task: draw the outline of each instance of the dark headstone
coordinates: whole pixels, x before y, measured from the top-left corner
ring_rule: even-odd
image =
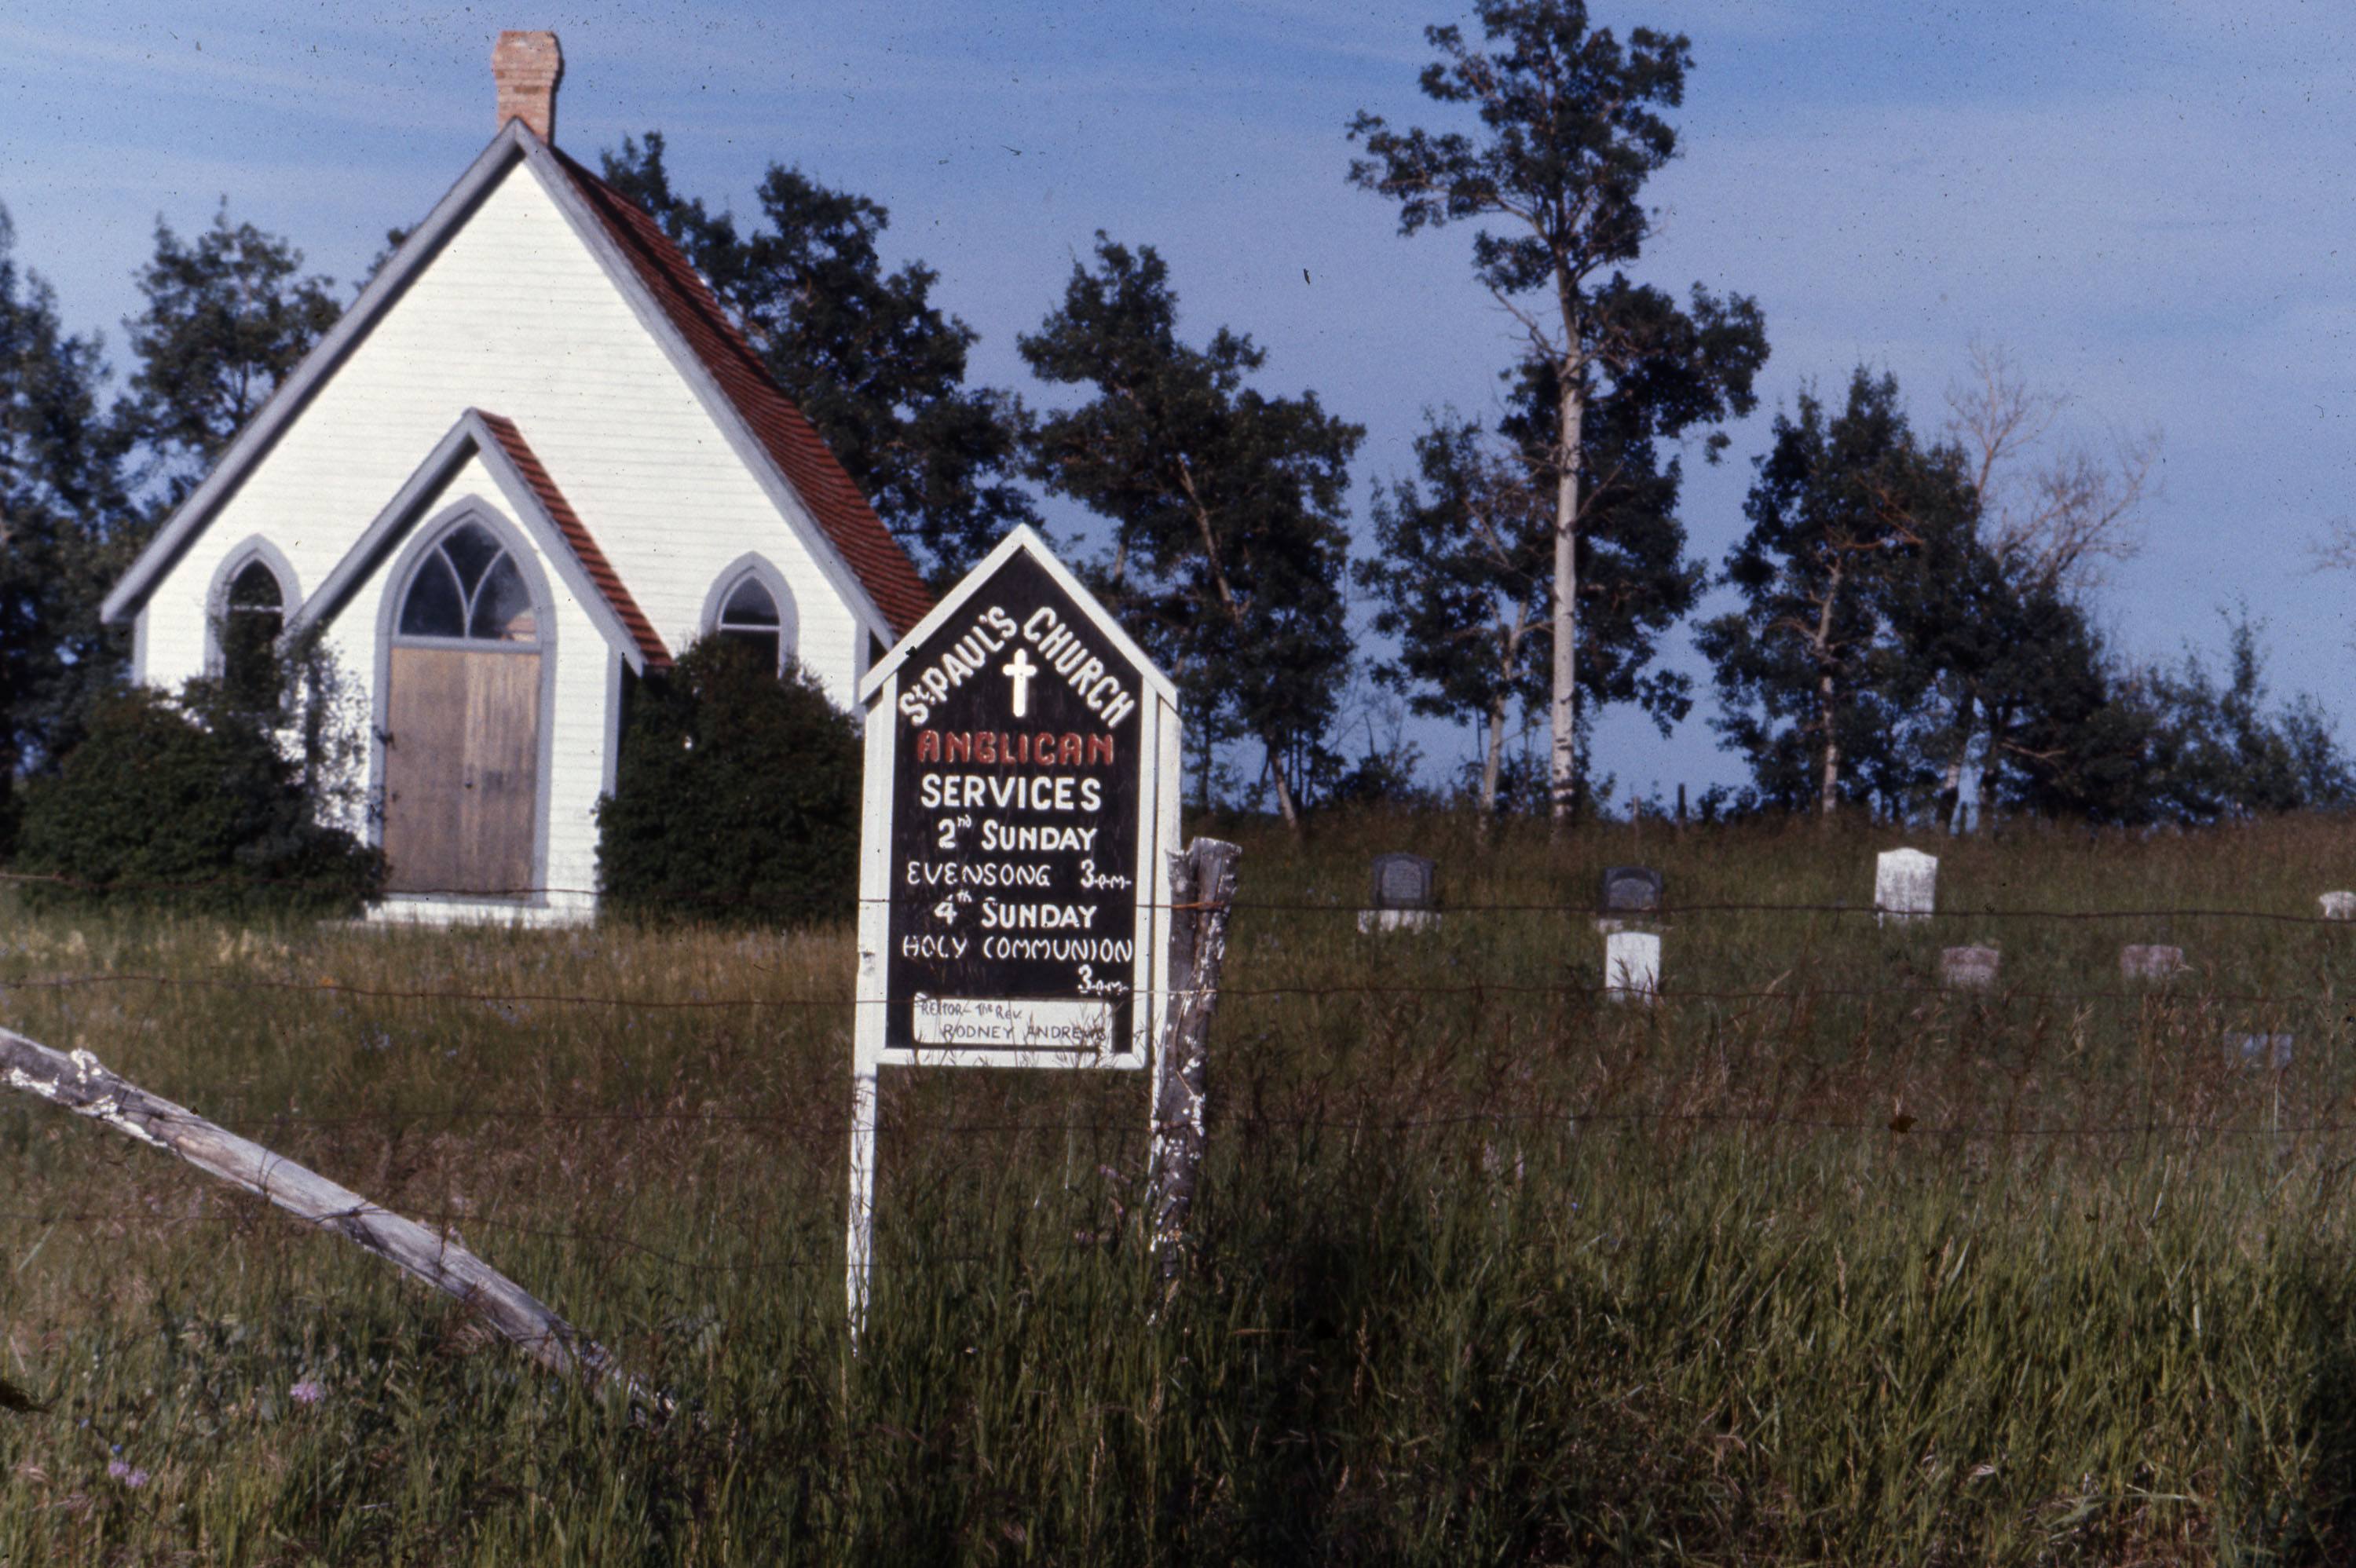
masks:
[[[1601,908],[1604,914],[1658,913],[1665,906],[1665,880],[1662,872],[1646,867],[1611,867],[1603,872]]]
[[[1371,907],[1376,910],[1430,910],[1436,903],[1436,861],[1408,853],[1394,852],[1376,857],[1372,863],[1372,890]]]

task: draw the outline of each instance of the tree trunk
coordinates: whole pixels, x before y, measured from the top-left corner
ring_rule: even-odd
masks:
[[[1493,834],[1497,809],[1497,797],[1501,774],[1505,724],[1508,703],[1507,696],[1501,694],[1493,699],[1486,720],[1487,729],[1481,788],[1478,831],[1484,843]]]
[[[1988,714],[1982,767],[1976,783],[1975,829],[1984,834],[1992,830],[1997,776],[1995,764],[2001,741],[2010,727],[2010,709],[2000,706]]]
[[[1832,629],[1843,573],[1837,556],[1821,604],[1818,625],[1813,640],[1819,669],[1818,723],[1822,731],[1824,750],[1819,791],[1820,823],[1830,825],[1838,803],[1840,749],[1837,729],[1838,684],[1832,654]]]
[[[1214,738],[1208,726],[1205,724],[1198,727],[1198,790],[1200,809],[1208,812],[1215,809],[1211,797]]]
[[[1577,772],[1575,710],[1577,594],[1576,541],[1583,448],[1584,366],[1577,313],[1565,310],[1566,342],[1570,346],[1561,366],[1558,438],[1558,469],[1554,550],[1549,779],[1553,831],[1558,839],[1567,832],[1574,811]]]
[[[1976,709],[1974,699],[1967,695],[1959,703],[1952,750],[1944,769],[1934,811],[1934,819],[1940,829],[1952,835],[1960,830],[1956,819],[1960,800],[1962,776],[1976,728]]]
[[[1837,807],[1840,770],[1840,747],[1837,731],[1837,686],[1828,669],[1820,678],[1819,699],[1819,720],[1824,731],[1824,752],[1821,773],[1819,801],[1820,821],[1829,825]]]
[[[1267,754],[1269,773],[1271,776],[1281,816],[1292,837],[1299,838],[1301,832],[1301,825],[1295,804],[1280,761],[1278,743],[1264,734],[1262,740]]]
[[[1241,631],[1244,626],[1243,613],[1229,583],[1210,515],[1196,488],[1189,464],[1182,457],[1178,460],[1177,472],[1192,509],[1203,549],[1219,600],[1232,624]],[[1281,766],[1278,766],[1279,742],[1263,729],[1258,734],[1268,752],[1269,768],[1274,777],[1280,810],[1292,837],[1300,838],[1301,823]]]

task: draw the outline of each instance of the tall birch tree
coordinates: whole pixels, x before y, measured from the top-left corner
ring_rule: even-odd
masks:
[[[1582,0],[1479,0],[1475,11],[1489,48],[1473,48],[1455,25],[1427,27],[1426,37],[1440,57],[1420,73],[1420,91],[1438,103],[1472,108],[1480,132],[1396,130],[1381,116],[1361,111],[1347,129],[1366,153],[1349,165],[1352,183],[1398,202],[1402,235],[1466,220],[1478,222],[1472,248],[1475,275],[1518,325],[1526,339],[1525,368],[1549,386],[1551,440],[1546,461],[1553,494],[1549,624],[1549,785],[1558,832],[1572,816],[1579,788],[1580,539],[1589,485],[1588,407],[1598,397],[1637,392],[1653,436],[1671,440],[1753,407],[1752,380],[1767,352],[1762,319],[1752,300],[1695,290],[1687,308],[1615,270],[1638,259],[1652,222],[1641,198],[1645,181],[1676,154],[1676,133],[1658,111],[1679,105],[1691,54],[1687,37],[1637,27],[1623,44],[1610,29],[1590,29]],[[1645,405],[1644,365],[1656,363],[1663,335],[1688,338],[1694,350],[1675,394]]]

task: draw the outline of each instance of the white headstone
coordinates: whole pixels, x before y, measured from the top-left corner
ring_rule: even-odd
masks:
[[[1926,917],[1933,912],[1938,859],[1910,848],[1884,852],[1878,856],[1875,897],[1878,924],[1892,920],[1908,921]]]
[[[1613,1001],[1651,1003],[1658,995],[1661,965],[1661,938],[1656,933],[1623,931],[1610,933],[1606,939],[1605,974],[1606,994]]]
[[[2224,1049],[2229,1064],[2281,1071],[2289,1067],[2293,1058],[2295,1034],[2286,1031],[2261,1032],[2228,1031],[2224,1037]]]
[[[2177,946],[2152,944],[2127,944],[2121,948],[2120,968],[2123,978],[2129,980],[2165,980],[2186,967],[2182,949]]]
[[[2324,919],[2331,920],[2356,920],[2356,891],[2329,891],[2319,896]]]
[[[2000,951],[1993,947],[1974,945],[1943,949],[1941,963],[1941,981],[1948,988],[1987,989],[1995,984],[2000,962]]]

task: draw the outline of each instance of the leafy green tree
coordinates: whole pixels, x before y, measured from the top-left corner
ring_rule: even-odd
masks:
[[[1750,764],[1761,798],[1793,809],[1812,808],[1828,817],[1842,802],[1877,800],[1901,809],[1920,789],[1918,753],[1905,743],[1911,700],[1934,667],[1901,642],[1900,624],[1928,626],[1951,612],[1904,605],[1905,590],[1941,579],[1908,571],[1921,558],[1969,550],[1977,511],[1958,450],[1950,446],[1924,449],[1911,431],[1893,377],[1874,378],[1861,367],[1852,377],[1844,408],[1831,414],[1813,392],[1801,395],[1796,418],[1781,415],[1745,504],[1751,528],[1729,555],[1723,581],[1742,595],[1745,607],[1703,624],[1696,644],[1712,662],[1724,717],[1712,722]]]
[[[1281,815],[1298,833],[1297,784],[1333,718],[1350,656],[1343,589],[1348,542],[1343,520],[1349,464],[1365,431],[1325,412],[1313,393],[1271,398],[1246,383],[1267,357],[1248,338],[1222,326],[1201,349],[1178,339],[1176,299],[1164,261],[1150,245],[1132,251],[1098,233],[1094,271],[1076,261],[1062,304],[1018,347],[1033,373],[1049,383],[1093,388],[1091,400],[1041,420],[1033,444],[1034,473],[1051,488],[1111,520],[1115,553],[1099,578],[1112,609],[1176,680],[1194,722],[1215,727],[1226,722],[1262,743]]]
[[[1380,116],[1361,111],[1348,129],[1367,154],[1349,165],[1352,183],[1398,201],[1403,235],[1464,220],[1480,221],[1472,251],[1476,277],[1519,323],[1527,339],[1521,379],[1528,433],[1540,438],[1553,497],[1549,659],[1550,784],[1558,828],[1573,816],[1580,786],[1580,661],[1595,656],[1580,627],[1580,532],[1594,523],[1599,453],[1590,447],[1590,404],[1617,403],[1606,424],[1636,449],[1750,411],[1753,380],[1767,354],[1763,320],[1754,302],[1738,294],[1721,300],[1697,285],[1687,306],[1616,270],[1638,258],[1650,229],[1641,196],[1645,180],[1676,155],[1676,133],[1658,112],[1679,104],[1690,58],[1688,39],[1638,27],[1623,44],[1610,29],[1590,29],[1582,0],[1477,0],[1476,12],[1491,49],[1472,48],[1453,25],[1425,30],[1440,57],[1421,72],[1420,90],[1436,102],[1473,108],[1480,133],[1395,130]],[[1714,457],[1724,439],[1715,435],[1705,450]]]
[[[2176,667],[2111,667],[2100,702],[2088,702],[2083,714],[2048,709],[2029,710],[2019,729],[2028,752],[2052,763],[2005,775],[2007,804],[2123,823],[2211,822],[2299,810],[2344,809],[2356,802],[2356,773],[2318,704],[2304,695],[2281,704],[2270,703],[2258,627],[2244,614],[2229,618],[2225,668],[2222,679],[2190,650]]]
[[[609,907],[647,919],[687,918],[771,925],[838,917],[855,906],[862,755],[852,721],[798,668],[779,678],[767,663],[725,637],[708,637],[686,650],[669,673],[647,678],[632,694],[617,765],[616,792],[598,803],[600,879]]]
[[[2175,667],[2130,666],[2109,652],[2084,608],[2080,562],[2119,553],[2140,482],[2132,464],[2094,475],[2074,458],[2039,479],[2040,517],[2002,508],[1983,445],[1965,437],[1925,446],[1909,425],[1893,379],[1858,370],[1839,414],[1804,394],[1795,418],[1781,418],[1747,503],[1752,528],[1730,556],[1725,580],[1745,595],[1746,608],[1704,625],[1697,641],[1712,660],[1726,715],[1718,727],[1751,763],[1757,794],[1768,803],[1828,812],[1844,801],[1948,826],[1959,807],[1962,747],[1976,742],[1981,820],[2001,808],[2118,824],[2204,821],[2356,804],[2356,773],[2312,700],[2268,701],[2256,632],[2245,617],[2230,624],[2226,668],[2221,677],[2190,653]]]
[[[122,481],[122,444],[98,402],[106,370],[98,339],[70,335],[60,326],[53,293],[38,276],[20,270],[15,258],[13,225],[0,208],[0,848],[9,841],[14,783],[27,768],[48,764],[72,743],[91,698],[112,679],[123,658],[122,639],[102,628],[95,611],[113,568],[134,541]]]
[[[1372,509],[1376,552],[1354,567],[1358,581],[1376,601],[1373,629],[1398,641],[1398,656],[1374,667],[1375,680],[1403,694],[1413,712],[1434,718],[1472,717],[1483,737],[1478,803],[1484,826],[1496,813],[1501,770],[1515,713],[1543,703],[1551,510],[1517,452],[1469,421],[1436,417],[1415,443],[1420,476],[1376,491]]]
[[[1016,522],[1038,522],[1030,496],[1019,486],[1021,410],[1010,393],[966,385],[968,356],[979,334],[930,301],[937,272],[917,261],[886,272],[878,248],[889,211],[871,199],[825,187],[799,170],[772,164],[756,192],[759,212],[751,228],[672,188],[661,133],[650,131],[602,159],[605,178],[651,213],[702,273],[776,381],[799,405],[885,522],[921,547],[937,582],[953,581]]]
[[[117,418],[147,460],[145,479],[159,486],[163,510],[177,506],[340,314],[330,277],[301,274],[303,253],[285,240],[246,223],[231,225],[225,200],[209,229],[189,243],[159,218],[154,255],[136,276],[147,306],[125,325],[138,363]]]

